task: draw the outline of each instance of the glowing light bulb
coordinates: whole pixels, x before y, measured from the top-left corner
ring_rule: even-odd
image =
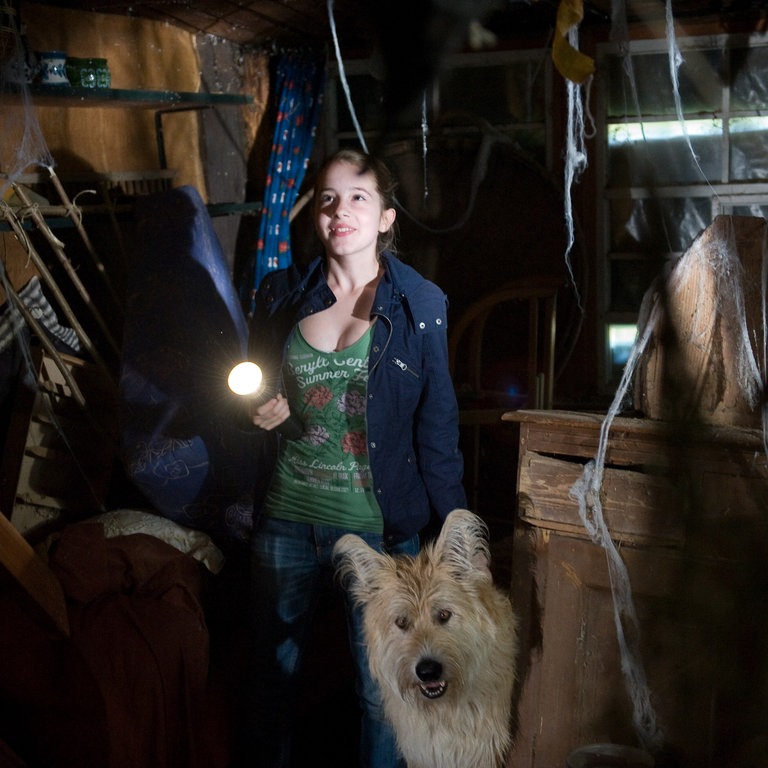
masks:
[[[256,394],[261,387],[263,376],[261,368],[254,363],[246,361],[238,364],[231,369],[228,378],[228,387],[236,394],[242,396],[252,396]]]

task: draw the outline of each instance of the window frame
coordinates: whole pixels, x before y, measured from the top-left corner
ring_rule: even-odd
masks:
[[[627,48],[632,57],[668,53],[669,44],[666,39],[630,40],[620,46],[615,43],[599,43],[596,50],[597,72],[595,165],[597,170],[598,190],[596,205],[596,244],[600,267],[597,271],[597,321],[598,385],[600,394],[607,395],[617,387],[622,371],[613,367],[609,339],[609,327],[614,324],[637,323],[639,311],[619,311],[612,308],[612,268],[615,262],[634,260],[640,265],[649,263],[650,254],[642,251],[611,250],[611,204],[617,201],[657,200],[664,201],[680,198],[694,200],[709,200],[710,222],[719,214],[731,212],[735,207],[754,205],[768,208],[768,180],[730,182],[731,136],[727,126],[734,118],[753,115],[766,117],[768,109],[730,110],[730,78],[726,77],[721,86],[719,111],[689,113],[683,117],[689,120],[705,118],[722,119],[720,171],[720,179],[707,179],[697,183],[663,184],[652,189],[643,186],[621,185],[609,186],[610,174],[608,144],[610,127],[622,123],[677,121],[677,114],[652,115],[613,117],[608,117],[608,57],[620,56],[623,48]],[[728,51],[726,66],[730,67],[731,51],[747,48],[768,47],[768,33],[724,34],[681,37],[676,42],[685,61],[686,52],[713,49]],[[685,251],[670,251],[654,254],[657,259],[663,259],[665,269],[669,268]]]

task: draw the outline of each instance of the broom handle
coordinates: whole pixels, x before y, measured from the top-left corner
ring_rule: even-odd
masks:
[[[86,409],[86,400],[79,386],[53,344],[50,340],[39,322],[32,314],[18,295],[12,291],[10,296],[24,320],[38,337],[47,354],[53,359],[71,391],[73,398],[81,408]]]
[[[117,308],[121,308],[122,304],[115,290],[103,264],[95,250],[75,206],[71,201],[53,167],[47,167],[50,179],[59,195],[62,202],[66,208],[69,217],[75,225],[92,260],[97,271],[102,278]]]
[[[114,382],[114,376],[94,346],[84,329],[75,316],[72,310],[56,284],[54,279],[25,233],[23,227],[15,214],[8,206],[3,206],[4,218],[9,222],[15,235],[30,257],[41,276],[74,329],[82,343],[98,366],[103,369],[109,380]]]
[[[106,339],[115,353],[119,355],[118,345],[97,308],[92,301],[88,292],[64,252],[63,245],[55,236],[38,208],[33,205],[22,187],[14,183],[13,188],[19,198],[29,211],[31,216],[42,232],[80,295],[93,314],[94,318],[104,334]]]
[[[84,396],[69,367],[45,333],[39,322],[32,314],[15,291],[8,284],[4,287],[25,321],[37,335],[44,349],[61,373],[73,399],[82,410],[87,421],[98,434],[110,441],[114,441],[114,437],[94,416],[93,407],[89,407]],[[98,506],[100,511],[104,511],[100,502],[99,495],[94,489],[89,477],[57,417],[53,398],[57,393],[41,383],[39,373],[36,377],[38,394],[47,404],[48,414],[54,427],[69,450],[77,468]],[[35,371],[31,369],[30,374],[34,375]]]

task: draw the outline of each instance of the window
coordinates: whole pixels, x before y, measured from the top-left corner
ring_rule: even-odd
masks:
[[[602,381],[607,390],[618,383],[626,358],[622,351],[627,345],[615,335],[618,327],[635,325],[642,298],[655,277],[665,273],[702,230],[720,213],[759,216],[768,215],[768,79],[768,35],[677,39],[684,63],[678,68],[679,94],[684,123],[678,121],[666,40],[630,42],[626,59],[614,46],[605,45],[598,50],[600,137],[597,164],[604,188],[598,206],[599,246],[604,266],[600,289]]]

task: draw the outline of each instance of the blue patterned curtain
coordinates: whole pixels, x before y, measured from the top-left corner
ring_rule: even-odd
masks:
[[[287,51],[280,54],[277,70],[275,94],[279,102],[278,113],[264,195],[257,246],[246,266],[245,284],[240,289],[248,295],[249,314],[253,311],[254,297],[262,279],[268,272],[288,266],[291,262],[290,230],[289,215],[294,205],[305,174],[312,148],[320,115],[325,81],[324,61],[311,53],[299,51]]]

